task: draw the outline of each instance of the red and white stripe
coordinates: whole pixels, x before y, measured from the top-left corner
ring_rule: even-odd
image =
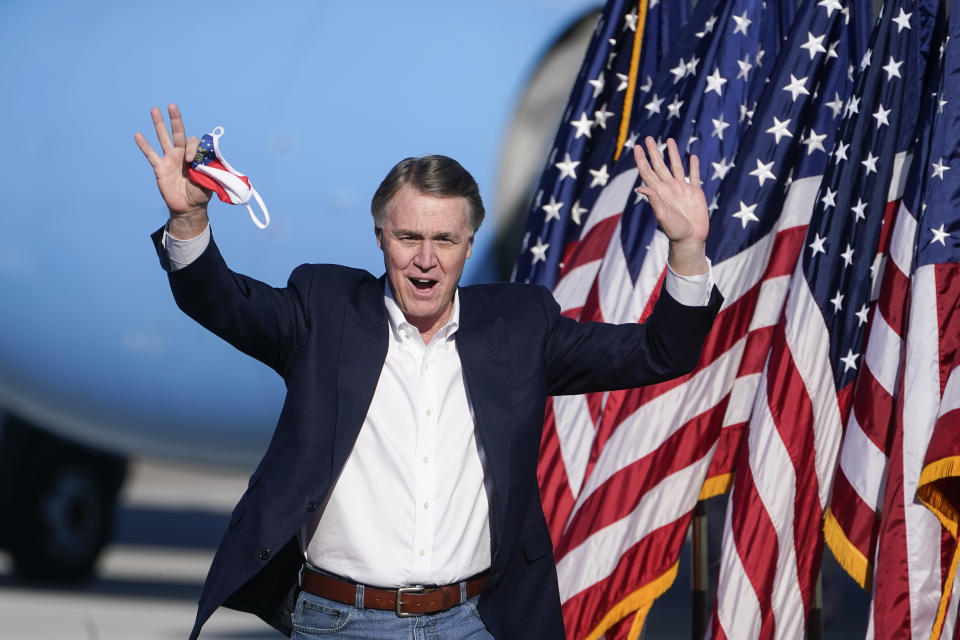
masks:
[[[746,250],[713,267],[726,299],[697,369],[683,379],[637,390],[552,399],[548,409],[541,458],[541,489],[555,544],[565,621],[570,637],[582,637],[597,627],[597,612],[611,611],[629,594],[650,600],[670,584],[690,518],[724,427],[746,422],[773,330],[785,300],[791,272],[801,249],[820,177],[795,180],[774,231]],[[661,236],[654,240],[636,285],[631,284],[619,239],[619,214],[610,200],[599,199],[577,246],[571,248],[555,292],[564,312],[578,318],[636,322],[649,310],[666,261],[666,243]],[[618,195],[626,199],[635,176],[628,175]],[[593,242],[608,243],[601,252]]]
[[[737,473],[725,521],[717,601],[711,628],[712,637],[744,640],[804,637],[816,577],[819,571],[821,521],[830,497],[834,469],[840,446],[843,420],[851,404],[850,386],[837,393],[829,357],[829,334],[798,262],[780,324],[775,327],[770,354],[759,381],[745,440],[737,455]],[[895,156],[889,199],[899,198],[904,176],[904,154]]]
[[[901,204],[896,220],[883,273],[880,295],[871,319],[870,331],[854,398],[853,408],[847,424],[825,528],[826,541],[835,556],[850,575],[865,589],[871,589],[874,556],[880,521],[880,512],[888,460],[895,425],[894,396],[901,367],[903,334],[905,330],[910,287],[909,278],[915,248],[916,220]]]
[[[952,532],[945,529],[932,510],[916,499],[922,473],[930,451],[956,450],[955,429],[960,397],[960,376],[957,372],[957,342],[960,337],[960,268],[956,265],[926,265],[918,268],[911,281],[911,295],[902,390],[902,402],[897,411],[897,430],[890,458],[890,468],[883,508],[884,514],[876,557],[877,575],[884,578],[875,582],[868,638],[953,638],[956,633],[957,601],[956,568],[950,564],[956,553],[956,523]]]

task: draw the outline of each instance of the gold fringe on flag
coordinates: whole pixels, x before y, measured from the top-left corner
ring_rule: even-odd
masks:
[[[824,517],[823,529],[826,543],[834,556],[843,569],[865,590],[870,591],[873,578],[873,565],[854,544],[847,538],[843,529],[829,507]]]
[[[608,630],[628,615],[635,614],[634,620],[629,633],[629,638],[635,638],[643,626],[646,616],[655,600],[663,594],[671,586],[677,575],[679,560],[663,574],[633,592],[619,602],[608,612],[597,626],[588,634],[584,640],[596,640]]]
[[[939,604],[937,615],[931,633],[931,640],[939,640],[942,632],[960,557],[960,540],[958,540],[958,524],[960,517],[956,508],[936,485],[938,481],[946,479],[957,479],[960,475],[960,456],[948,456],[925,465],[920,476],[916,493],[918,499],[935,514],[941,524],[952,536],[955,542],[955,550],[944,585]]]
[[[638,72],[640,54],[643,36],[647,6],[646,0],[639,0],[638,5],[638,17],[631,56],[631,60],[627,87],[625,91],[624,102],[614,157],[614,161],[618,160],[623,149],[628,135],[630,119]]]

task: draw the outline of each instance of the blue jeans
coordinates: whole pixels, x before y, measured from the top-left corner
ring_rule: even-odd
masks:
[[[338,640],[493,640],[492,636],[486,629],[476,609],[477,598],[469,599],[462,604],[444,612],[407,617],[399,617],[395,612],[371,609],[362,609],[304,592],[300,592],[292,619],[293,629],[291,640],[310,640],[317,638],[333,636]]]

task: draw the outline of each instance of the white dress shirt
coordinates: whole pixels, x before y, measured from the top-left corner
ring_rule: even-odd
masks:
[[[387,285],[384,300],[388,315],[388,352],[374,396],[356,442],[325,505],[313,513],[300,532],[300,544],[308,563],[362,583],[382,587],[454,583],[487,569],[492,564],[488,496],[484,475],[483,452],[475,437],[473,408],[467,395],[455,339],[460,317],[459,294],[455,294],[453,311],[448,322],[426,346],[416,328],[407,322]],[[707,305],[713,285],[712,272],[698,276],[681,276],[668,269],[664,285],[675,299],[690,306]],[[164,242],[173,271],[196,260],[210,242],[209,225],[198,237],[183,241],[164,234]]]

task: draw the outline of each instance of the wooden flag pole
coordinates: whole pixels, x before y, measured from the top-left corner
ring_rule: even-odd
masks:
[[[814,597],[811,609],[808,618],[806,640],[823,640],[822,607],[822,569],[818,574],[815,586]]]
[[[692,535],[692,557],[691,564],[692,578],[691,582],[692,600],[692,640],[703,640],[707,627],[707,595],[708,573],[707,534],[707,515],[705,502],[701,500],[697,502],[694,508],[691,525]]]

